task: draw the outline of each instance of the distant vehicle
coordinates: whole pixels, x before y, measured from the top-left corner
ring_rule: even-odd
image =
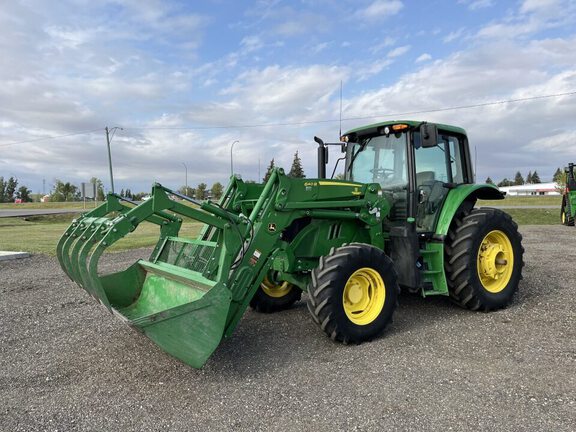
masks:
[[[561,208],[561,224],[568,226],[575,226],[576,208],[576,180],[574,163],[569,163],[567,168],[565,168],[566,178],[566,186],[563,194]]]

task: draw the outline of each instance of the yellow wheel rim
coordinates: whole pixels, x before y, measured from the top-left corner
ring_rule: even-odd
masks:
[[[271,297],[278,298],[284,297],[286,295],[293,289],[293,285],[286,281],[282,282],[283,283],[277,285],[273,283],[266,277],[261,284],[261,287],[265,294]]]
[[[385,284],[380,274],[374,269],[365,267],[358,270],[353,273],[348,280],[344,288],[343,295],[343,306],[347,317],[356,325],[366,325],[372,323],[380,314],[384,306],[386,294]]]
[[[507,286],[511,278],[514,264],[514,254],[511,242],[506,234],[499,230],[495,230],[488,233],[483,239],[478,252],[477,259],[477,269],[480,282],[487,291],[493,293],[499,293]]]
[[[566,220],[566,215],[565,211],[562,211],[561,214],[561,220],[562,224],[565,224]]]

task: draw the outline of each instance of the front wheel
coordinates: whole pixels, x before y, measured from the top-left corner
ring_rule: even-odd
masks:
[[[360,343],[378,336],[392,320],[393,313],[397,306],[399,288],[396,274],[391,260],[382,250],[367,244],[353,243],[337,248],[333,248],[329,254],[320,258],[318,267],[313,271],[308,293],[309,295],[308,308],[314,320],[328,336],[335,340],[345,343]]]
[[[446,241],[445,267],[450,297],[458,304],[468,309],[486,311],[504,308],[509,304],[518,288],[522,276],[523,258],[522,236],[518,232],[516,224],[508,214],[497,209],[483,208],[473,210],[454,221],[450,228]]]

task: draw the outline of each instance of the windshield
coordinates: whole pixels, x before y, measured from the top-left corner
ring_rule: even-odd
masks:
[[[355,144],[352,149],[353,164],[351,170],[351,179],[358,182],[367,183],[379,183],[383,189],[401,188],[407,186],[408,182],[406,162],[406,134],[402,133],[397,135],[392,134],[387,137],[383,135],[361,139],[359,143]]]

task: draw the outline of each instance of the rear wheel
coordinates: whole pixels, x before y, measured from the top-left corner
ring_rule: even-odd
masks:
[[[272,313],[290,308],[296,301],[300,300],[302,292],[299,288],[285,281],[279,282],[275,282],[270,278],[266,277],[258,289],[250,302],[250,306],[256,311],[264,313]]]
[[[522,237],[518,232],[516,224],[508,214],[496,209],[483,208],[473,210],[453,222],[446,240],[446,258],[445,263],[449,292],[452,299],[461,306],[473,310],[489,311],[506,307],[510,302],[518,288],[523,264],[522,258],[524,250],[521,244]]]
[[[562,202],[561,211],[561,221],[563,225],[568,226],[574,226],[575,223],[574,218],[572,215],[572,211],[570,202],[569,198],[565,195],[563,198]]]
[[[360,343],[378,336],[392,320],[393,313],[396,308],[399,290],[396,273],[391,260],[379,249],[368,244],[353,243],[339,248],[335,248],[326,256],[320,258],[319,265],[312,273],[312,279],[308,290],[309,297],[308,308],[314,320],[332,339],[346,343]]]

